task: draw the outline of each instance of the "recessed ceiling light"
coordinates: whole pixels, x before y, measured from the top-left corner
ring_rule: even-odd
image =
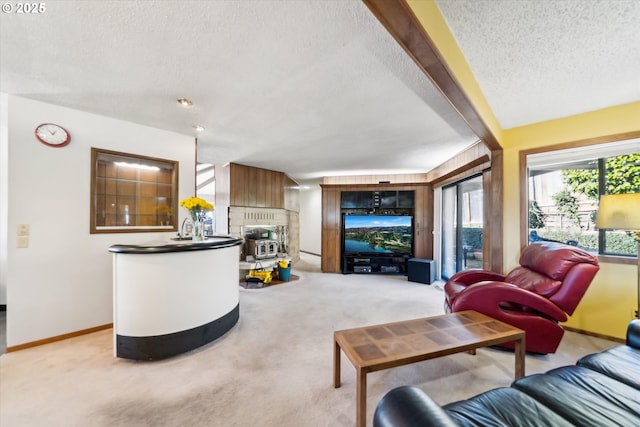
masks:
[[[187,106],[191,106],[193,103],[192,101],[186,98],[178,98],[177,101],[180,105],[187,107]]]
[[[197,132],[201,132],[204,131],[204,127],[198,125],[194,125],[193,127]]]

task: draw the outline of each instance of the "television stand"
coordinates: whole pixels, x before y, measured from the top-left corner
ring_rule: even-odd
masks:
[[[344,255],[342,270],[343,274],[357,273],[362,274],[407,274],[407,260],[412,257],[409,255],[395,255],[391,254],[387,255],[367,254],[365,255]]]

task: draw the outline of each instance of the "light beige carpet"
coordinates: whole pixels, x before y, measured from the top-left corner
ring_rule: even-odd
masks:
[[[405,276],[321,274],[319,257],[303,254],[302,260],[292,267],[301,280],[261,289],[240,289],[240,322],[219,340],[193,352],[166,360],[153,362],[133,362],[112,357],[112,330],[105,331],[0,356],[0,427],[49,426],[319,426],[353,426],[355,422],[355,372],[349,361],[342,355],[342,388],[334,389],[332,382],[332,334],[334,330],[392,321],[442,314],[443,293],[438,287],[409,282]],[[400,385],[413,384],[422,388],[441,404],[468,397],[491,388],[509,385],[513,378],[514,362],[513,353],[482,348],[475,356],[460,354],[368,375],[368,420],[370,424],[376,403],[386,391]],[[557,354],[545,356],[526,356],[527,375],[574,362],[582,355],[611,346],[616,343],[568,332]]]

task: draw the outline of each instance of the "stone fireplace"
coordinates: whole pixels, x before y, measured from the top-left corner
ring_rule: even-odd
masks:
[[[231,206],[229,210],[229,234],[243,237],[245,241],[241,251],[241,261],[245,261],[248,253],[247,240],[263,240],[276,241],[278,245],[278,257],[287,257],[296,262],[299,258],[299,216],[298,212],[282,209],[268,208],[237,207]]]

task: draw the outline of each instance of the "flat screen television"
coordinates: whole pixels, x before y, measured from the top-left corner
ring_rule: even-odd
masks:
[[[383,255],[411,255],[413,251],[413,217],[408,215],[343,215],[343,250],[345,255],[352,254]]]

